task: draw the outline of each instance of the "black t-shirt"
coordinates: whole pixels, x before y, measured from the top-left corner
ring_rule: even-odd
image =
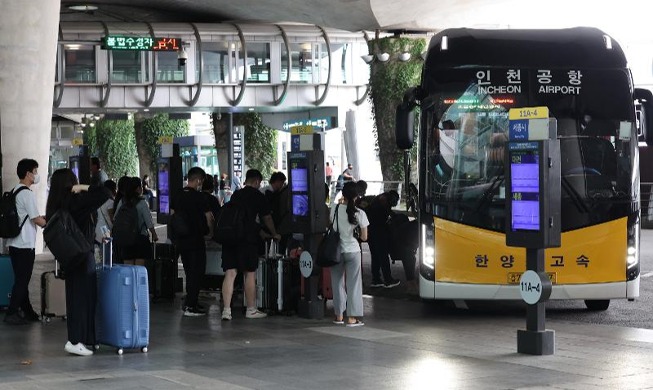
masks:
[[[190,187],[186,187],[171,198],[170,209],[183,214],[192,231],[193,237],[188,240],[194,243],[204,242],[203,237],[208,234],[209,230],[206,219],[205,213],[211,211],[206,198],[204,194]]]
[[[248,237],[255,240],[258,235],[258,231],[259,227],[256,223],[256,217],[258,216],[261,222],[263,217],[271,214],[271,211],[269,203],[265,195],[255,188],[249,186],[245,186],[234,193],[231,198],[231,201],[236,201],[246,206],[248,210],[247,215],[249,220],[247,225],[249,228]]]
[[[217,219],[221,207],[218,199],[213,194],[205,192],[202,192],[208,204],[209,208],[213,215],[215,221]]]

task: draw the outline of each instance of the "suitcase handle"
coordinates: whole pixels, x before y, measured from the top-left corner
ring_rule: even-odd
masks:
[[[102,242],[102,264],[103,268],[106,268],[111,269],[113,265],[112,262],[112,237],[103,237]],[[108,266],[107,263],[107,257],[108,259]]]
[[[278,243],[272,239],[270,240],[266,240],[265,243],[265,258],[272,259],[276,259],[279,257],[278,250]]]

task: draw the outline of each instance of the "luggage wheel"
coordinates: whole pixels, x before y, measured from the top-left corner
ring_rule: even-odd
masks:
[[[94,346],[94,350],[97,351],[100,349],[100,345],[99,344],[95,344]]]
[[[116,349],[118,350],[116,351],[118,355],[122,355],[124,351],[122,348],[118,348],[120,349]]]
[[[144,347],[142,347],[141,350],[143,353],[147,353],[148,351],[148,347],[146,346]]]

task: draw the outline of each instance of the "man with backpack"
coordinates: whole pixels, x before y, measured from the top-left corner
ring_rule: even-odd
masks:
[[[206,266],[206,249],[205,236],[212,235],[214,219],[208,203],[201,191],[206,175],[204,169],[197,167],[193,167],[188,172],[187,186],[173,197],[170,205],[171,213],[171,220],[169,224],[172,229],[173,242],[179,251],[186,276],[186,297],[183,308],[185,317],[194,317],[206,315],[206,310],[199,305],[198,300],[202,280]]]
[[[38,173],[38,163],[32,159],[22,159],[17,166],[17,175],[20,183],[14,187],[10,196],[3,196],[2,202],[13,202],[14,212],[18,217],[10,221],[5,220],[4,216],[13,213],[3,213],[3,217],[0,222],[5,227],[11,222],[11,228],[16,230],[2,236],[8,237],[7,245],[9,249],[15,280],[9,305],[4,321],[9,324],[16,325],[24,324],[30,321],[39,321],[40,319],[30,303],[28,287],[32,275],[35,258],[36,226],[44,227],[46,223],[45,217],[39,214],[35,196],[29,187],[40,182],[40,177]],[[22,310],[23,317],[18,312]]]
[[[254,169],[247,170],[244,186],[233,194],[231,200],[223,209],[219,220],[216,226],[216,236],[222,231],[228,231],[227,225],[244,224],[244,237],[230,242],[222,241],[222,264],[225,274],[222,289],[223,305],[222,320],[232,320],[231,301],[233,293],[234,281],[238,271],[244,273],[245,296],[247,303],[246,319],[265,318],[267,315],[259,311],[256,306],[256,270],[258,266],[258,249],[261,238],[259,225],[255,222],[257,216],[270,233],[273,239],[278,241],[281,237],[276,230],[272,218],[269,204],[265,196],[259,190],[263,178],[261,172]],[[226,221],[222,219],[229,215],[239,216],[245,221]],[[238,212],[232,212],[235,208],[239,208]]]

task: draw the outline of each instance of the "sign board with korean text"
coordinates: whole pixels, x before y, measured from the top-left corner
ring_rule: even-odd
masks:
[[[240,172],[243,179],[244,179],[243,171],[245,164],[245,157],[244,133],[245,129],[244,126],[234,126],[233,131],[233,137],[232,141],[233,147],[233,172],[234,176],[237,172]]]
[[[181,38],[165,37],[134,36],[109,35],[102,38],[102,49],[109,50],[129,50],[152,51],[177,51],[181,48],[182,44]]]
[[[543,141],[509,142],[506,160],[507,173],[506,178],[506,215],[507,219],[506,228],[506,245],[530,248],[538,248],[559,247],[561,236],[560,209],[561,186],[560,171],[560,145],[558,139],[550,139]]]

